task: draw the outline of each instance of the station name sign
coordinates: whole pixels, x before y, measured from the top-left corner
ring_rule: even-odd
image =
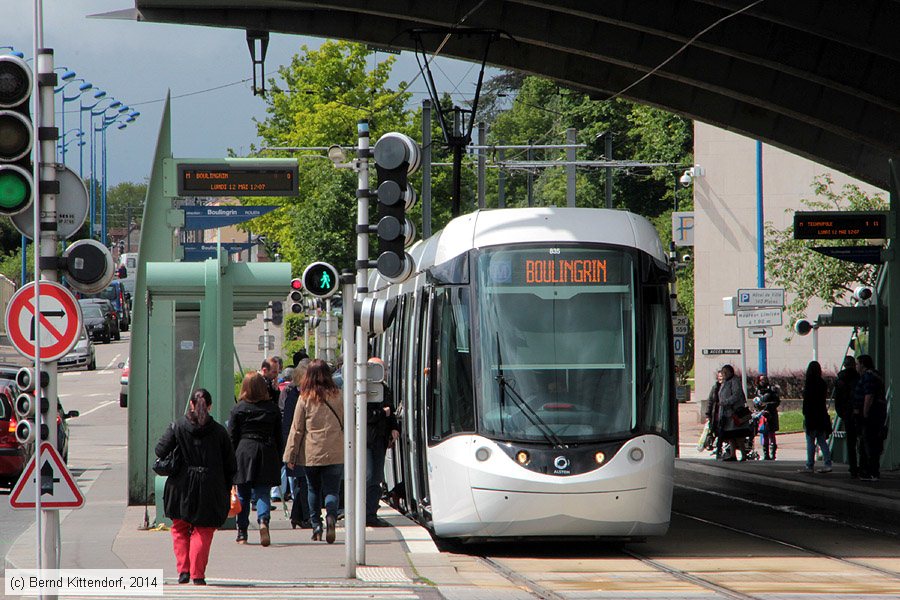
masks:
[[[795,212],[794,217],[794,239],[879,239],[887,237],[887,213],[875,211],[826,211],[822,212]]]
[[[201,164],[179,163],[177,167],[177,192],[179,196],[294,196],[298,194],[298,169],[297,165],[273,164],[255,162],[251,164],[236,164],[232,163],[210,164]]]

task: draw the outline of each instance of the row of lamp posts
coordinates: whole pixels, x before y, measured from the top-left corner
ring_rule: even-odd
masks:
[[[57,146],[60,163],[65,165],[68,146],[74,142],[79,150],[79,177],[84,181],[84,147],[89,143],[84,140],[86,132],[90,138],[89,220],[90,224],[90,237],[94,238],[97,233],[97,204],[100,204],[99,242],[107,246],[107,212],[106,199],[107,185],[106,130],[113,125],[118,129],[124,129],[141,114],[88,82],[77,76],[76,72],[66,67],[58,67],[60,84],[53,92],[61,96],[61,134]],[[79,100],[79,126],[66,130],[66,104]],[[25,264],[26,237],[22,237],[23,272],[21,281],[26,281]],[[0,51],[7,50],[14,55],[24,59],[24,54],[11,46],[0,46]],[[92,91],[93,103],[85,106],[84,93]],[[86,112],[89,120],[87,133],[83,121]],[[74,84],[78,84],[75,94],[67,95]],[[99,136],[100,156],[97,156],[97,140]]]

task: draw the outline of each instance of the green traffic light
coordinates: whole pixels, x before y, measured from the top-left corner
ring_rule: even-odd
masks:
[[[27,203],[30,195],[29,187],[27,182],[18,172],[9,170],[0,171],[0,212],[9,213],[13,213],[18,212],[22,205]]]

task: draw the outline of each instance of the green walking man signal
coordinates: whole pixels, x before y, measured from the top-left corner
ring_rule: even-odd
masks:
[[[302,285],[309,294],[317,298],[327,298],[333,295],[337,291],[338,287],[339,279],[337,271],[334,266],[324,262],[314,262],[305,269],[302,278]]]

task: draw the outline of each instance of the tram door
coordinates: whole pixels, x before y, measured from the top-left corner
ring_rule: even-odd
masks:
[[[417,352],[415,358],[415,370],[418,375],[414,398],[415,416],[413,422],[415,430],[412,434],[415,441],[410,458],[411,473],[415,491],[417,511],[422,520],[430,520],[431,514],[428,479],[427,436],[426,428],[427,418],[426,410],[430,373],[430,355],[431,321],[433,298],[433,288],[427,287],[422,290],[421,296],[417,298],[416,341]]]

